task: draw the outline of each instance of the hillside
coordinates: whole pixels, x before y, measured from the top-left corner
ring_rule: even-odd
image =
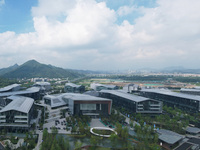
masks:
[[[17,64],[14,65],[7,68],[4,68],[0,69],[0,75],[2,75],[9,72],[14,70],[20,66]]]
[[[42,64],[34,60],[30,60],[18,67],[14,70],[8,72],[2,75],[3,77],[8,78],[30,78],[39,77],[56,78],[63,78],[67,77],[71,79],[76,78],[84,75],[82,75],[82,74],[67,70],[57,67],[50,65]]]

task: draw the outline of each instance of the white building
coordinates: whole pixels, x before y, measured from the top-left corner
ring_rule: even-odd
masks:
[[[119,89],[119,87],[115,85],[110,85],[95,83],[91,83],[90,86],[90,88],[96,91],[105,90],[115,90]]]

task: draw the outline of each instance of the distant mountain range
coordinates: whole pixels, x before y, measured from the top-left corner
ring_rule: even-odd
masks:
[[[81,77],[79,76],[84,76],[84,74],[69,69],[65,69],[57,67],[50,65],[42,64],[34,60],[30,60],[19,66],[17,64],[7,68],[0,69],[0,76],[4,77],[5,78],[30,78],[39,77],[56,78],[63,78],[67,77],[71,79]]]

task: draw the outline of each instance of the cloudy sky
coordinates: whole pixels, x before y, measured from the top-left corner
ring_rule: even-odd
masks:
[[[115,70],[134,69],[150,67],[151,68],[161,68],[171,66],[182,66],[188,68],[200,68],[200,0],[0,0],[0,68],[7,67],[16,63],[21,64],[32,58],[42,63],[49,64],[65,68],[99,70]]]

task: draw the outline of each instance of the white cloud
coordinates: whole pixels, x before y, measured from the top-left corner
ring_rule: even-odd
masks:
[[[32,8],[32,12],[34,24],[35,32],[30,33],[18,34],[11,32],[0,33],[0,60],[3,61],[0,67],[4,67],[8,63],[13,63],[17,62],[22,63],[27,60],[34,58],[41,62],[69,68],[86,69],[126,69],[132,67],[136,67],[140,68],[147,67],[157,67],[179,65],[184,65],[187,67],[200,67],[193,64],[200,64],[199,56],[200,42],[200,2],[195,0],[157,0],[157,8],[148,8],[140,7],[135,10],[135,6],[130,7],[126,6],[122,6],[116,11],[112,10],[106,6],[106,2],[97,2],[93,0],[77,0],[73,1],[67,0],[39,0],[38,6]],[[121,16],[133,13],[138,10],[142,16],[134,20],[134,25],[125,20],[119,25],[116,23],[118,15]]]
[[[117,12],[119,16],[123,16],[133,13],[134,9],[135,10],[137,9],[133,6],[124,6],[120,7],[117,11]]]

